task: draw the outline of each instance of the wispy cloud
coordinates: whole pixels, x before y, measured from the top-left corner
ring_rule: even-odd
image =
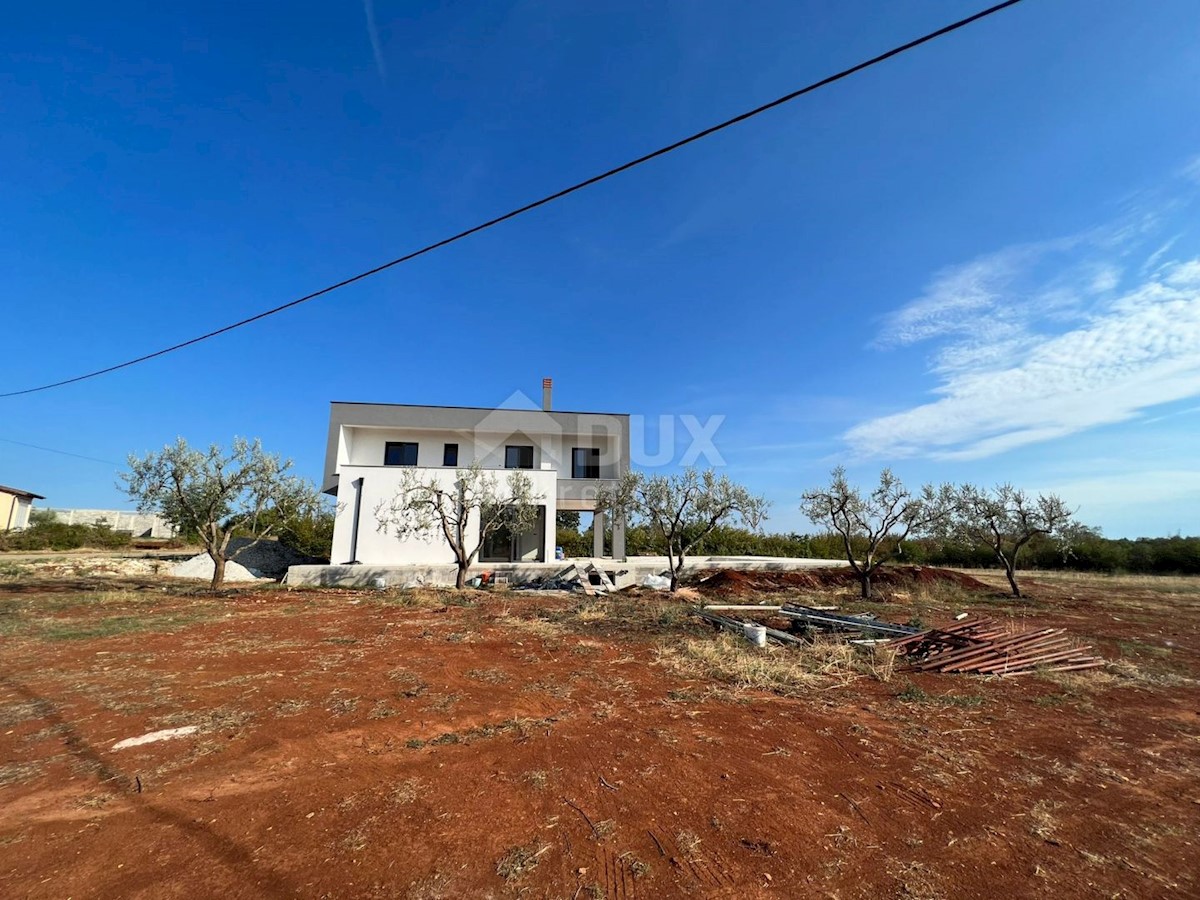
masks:
[[[1157,239],[1148,253],[1150,218],[1131,225],[1115,226],[1059,240],[1008,248],[936,274],[925,294],[889,317],[876,344],[880,347],[934,342],[930,368],[939,379],[933,401],[858,423],[843,435],[859,457],[927,456],[944,459],[975,459],[1136,417],[1149,407],[1200,395],[1200,258],[1164,259],[1176,242]]]
[[[1180,171],[1181,176],[1197,184],[1200,184],[1200,155],[1197,155],[1188,162]]]
[[[368,32],[376,67],[381,80],[386,81],[386,70],[381,43],[375,18],[373,0],[363,0],[363,5],[366,18]]]

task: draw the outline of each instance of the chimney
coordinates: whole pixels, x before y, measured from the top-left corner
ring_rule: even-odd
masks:
[[[553,383],[551,378],[544,378],[542,384],[542,407],[544,411],[550,411],[552,408],[552,385]]]

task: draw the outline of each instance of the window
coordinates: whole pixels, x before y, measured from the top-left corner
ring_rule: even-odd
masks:
[[[418,457],[418,444],[414,442],[386,442],[384,465],[391,466],[416,466]]]
[[[572,478],[598,479],[600,475],[600,467],[599,462],[600,450],[595,448],[574,448],[572,452]]]
[[[455,443],[447,443],[444,445],[443,460],[443,466],[452,467],[458,465],[459,444]]]
[[[505,457],[505,468],[512,469],[533,469],[533,446],[510,445],[506,446]]]

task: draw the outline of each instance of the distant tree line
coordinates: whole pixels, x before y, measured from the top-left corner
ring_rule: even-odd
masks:
[[[1125,539],[1106,538],[1096,529],[1082,528],[1065,549],[1056,539],[1033,538],[1022,552],[1022,563],[1027,569],[1064,570],[1117,574],[1200,574],[1200,537],[1181,536]],[[833,533],[758,533],[735,527],[718,527],[706,536],[694,552],[698,555],[729,556],[769,556],[839,560],[846,559],[841,537]],[[1000,568],[990,549],[965,542],[923,537],[904,540],[894,563],[964,568]],[[628,555],[664,555],[666,546],[648,527],[636,526],[625,531]],[[581,556],[591,552],[591,529],[580,535]],[[865,551],[865,542],[855,540],[855,550]]]

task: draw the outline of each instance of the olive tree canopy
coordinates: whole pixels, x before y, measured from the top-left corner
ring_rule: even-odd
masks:
[[[440,534],[453,552],[457,566],[456,589],[465,587],[467,573],[488,538],[503,529],[514,535],[527,531],[537,523],[539,496],[534,495],[532,479],[521,471],[511,471],[503,482],[493,473],[483,470],[477,463],[456,471],[452,482],[447,483],[436,474],[422,475],[413,469],[404,470],[394,496],[378,504],[374,511],[379,532],[392,534],[399,539],[428,538]],[[473,535],[470,524],[473,519],[478,522],[478,533]]]
[[[832,471],[830,485],[806,491],[802,496],[801,511],[815,524],[828,526],[841,537],[847,561],[860,580],[862,598],[870,599],[872,595],[872,576],[879,567],[900,553],[904,539],[933,530],[945,518],[950,488],[935,489],[926,484],[917,495],[910,492],[889,469],[882,470],[878,485],[866,494],[847,482],[844,468],[839,466]]]
[[[321,506],[321,497],[313,483],[289,473],[293,462],[264,451],[260,441],[235,438],[229,452],[214,443],[206,451],[190,447],[182,436],[160,452],[128,457],[129,471],[121,475],[122,490],[138,503],[139,511],[158,513],[182,534],[196,535],[213,561],[214,571],[211,587],[217,590],[223,583],[229,543],[236,531],[258,538],[265,537],[297,517],[310,515]]]
[[[718,525],[738,523],[754,531],[765,518],[769,504],[765,498],[755,495],[723,474],[718,475],[711,469],[701,471],[688,467],[680,473],[672,475],[647,475],[643,473],[629,473],[612,489],[601,494],[598,504],[641,521],[660,534],[666,545],[672,592],[676,590],[685,557]]]
[[[1013,596],[1022,597],[1015,574],[1018,556],[1023,547],[1036,536],[1049,536],[1065,542],[1075,532],[1073,511],[1055,494],[1029,495],[1009,484],[1002,484],[990,489],[982,489],[969,483],[954,489],[950,514],[945,525],[948,536],[961,541],[987,546],[1004,568]]]

